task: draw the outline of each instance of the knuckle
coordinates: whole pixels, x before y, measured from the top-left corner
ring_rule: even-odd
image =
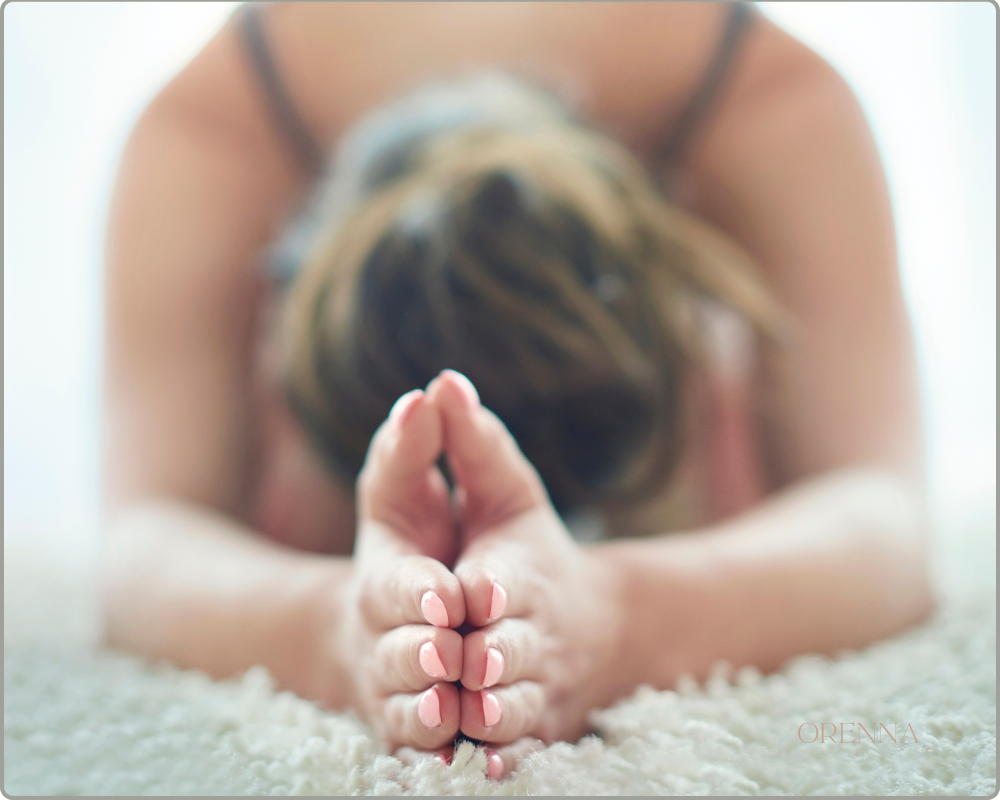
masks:
[[[436,573],[440,562],[426,555],[414,554],[402,556],[401,560],[405,563],[407,569]]]
[[[407,643],[399,638],[393,630],[378,638],[375,648],[374,666],[382,683],[388,688],[398,690],[408,687],[411,672],[408,668],[407,658],[408,652]]]
[[[436,592],[444,599],[444,595],[450,592],[455,588],[452,574],[440,561],[429,556],[419,555],[407,556],[410,560],[408,568],[424,576],[423,588],[420,592],[431,590]]]
[[[419,688],[425,683],[423,670],[419,663],[419,649],[425,640],[417,640],[411,637],[406,643],[396,649],[396,672],[403,678],[408,686]]]

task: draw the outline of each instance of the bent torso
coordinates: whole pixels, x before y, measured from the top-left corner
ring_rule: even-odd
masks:
[[[278,4],[268,22],[276,57],[291,95],[319,140],[330,144],[361,113],[426,79],[455,70],[496,66],[533,77],[574,102],[580,114],[611,132],[646,159],[701,79],[725,20],[725,4],[585,4],[570,17],[555,4],[501,4],[392,4],[392,25],[356,4]],[[601,521],[606,536],[644,535],[701,526],[751,507],[765,493],[755,398],[751,334],[737,323],[719,316],[718,359],[692,382],[684,457],[669,483],[655,500]],[[329,474],[285,404],[280,387],[278,354],[263,335],[258,375],[260,459],[250,518],[269,537],[299,549],[348,554],[354,539],[353,492]],[[722,105],[739,105],[785,40],[770,23],[758,17],[748,34]],[[696,207],[696,197],[684,193],[697,184],[681,168],[677,174],[678,203]],[[336,16],[345,47],[331,47],[322,16]],[[317,15],[317,24],[308,26],[295,16]],[[378,47],[360,50],[364,41],[378,41]],[[613,36],[616,29],[630,32],[625,39]],[[719,108],[706,124],[718,124]],[[319,101],[336,96],[337,103]]]

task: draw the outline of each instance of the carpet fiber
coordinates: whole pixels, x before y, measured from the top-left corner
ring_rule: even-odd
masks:
[[[87,559],[5,546],[4,785],[5,794],[553,794],[992,795],[996,789],[995,516],[965,522],[940,539],[936,568],[942,602],[934,619],[895,638],[837,658],[801,657],[769,677],[748,668],[731,675],[723,663],[703,686],[683,680],[675,693],[641,690],[614,707],[593,713],[598,735],[574,744],[558,743],[527,758],[513,776],[496,784],[485,779],[485,754],[466,742],[449,767],[427,758],[409,767],[383,752],[364,724],[349,715],[326,713],[292,695],[274,691],[268,674],[256,668],[237,680],[215,683],[200,674],[104,651],[94,646],[93,585]]]

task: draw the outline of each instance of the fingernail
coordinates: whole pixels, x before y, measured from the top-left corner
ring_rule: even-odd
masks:
[[[447,611],[440,597],[434,591],[427,591],[422,597],[420,605],[422,612],[429,623],[438,627],[447,628],[449,624]]]
[[[502,777],[503,771],[503,762],[500,756],[494,753],[488,756],[488,777],[492,780],[498,780]]]
[[[489,647],[487,651],[487,661],[485,675],[483,681],[483,687],[489,687],[495,685],[499,680],[502,675],[504,667],[504,659],[502,653],[497,648]]]
[[[446,369],[440,374],[449,376],[460,390],[469,407],[472,408],[480,404],[480,400],[477,391],[471,381],[463,374],[454,370]]]
[[[419,648],[419,662],[423,670],[431,677],[441,679],[447,677],[447,672],[442,662],[438,651],[434,643],[427,641]],[[487,674],[489,674],[489,665],[487,669]]]
[[[390,411],[389,418],[394,421],[397,425],[402,426],[411,415],[416,407],[418,400],[424,395],[423,390],[419,389],[414,389],[400,397],[395,403]]]
[[[507,604],[507,595],[504,588],[494,581],[492,588],[492,593],[490,610],[489,615],[489,621],[497,620],[502,615],[506,608]]]
[[[418,703],[418,716],[421,722],[428,728],[435,728],[441,725],[440,705],[440,701],[438,693],[436,689],[432,687],[423,694]]]
[[[491,727],[496,725],[500,721],[502,714],[500,703],[493,693],[487,692],[482,692],[482,699],[484,719],[484,723],[486,727]]]

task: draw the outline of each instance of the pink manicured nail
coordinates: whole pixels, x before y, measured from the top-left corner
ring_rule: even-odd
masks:
[[[491,727],[496,725],[501,720],[502,714],[501,706],[495,695],[489,692],[482,692],[482,697],[484,720],[485,727]]]
[[[420,605],[422,612],[429,623],[438,627],[447,628],[449,624],[447,611],[440,597],[434,591],[427,591],[422,597]]]
[[[489,615],[489,622],[498,619],[505,611],[507,604],[507,595],[504,588],[495,582],[493,584],[490,610]]]
[[[499,780],[503,773],[503,762],[500,756],[494,753],[488,756],[488,777],[492,780]]]
[[[390,411],[389,418],[395,421],[397,425],[402,426],[411,415],[416,407],[418,401],[424,394],[423,390],[419,389],[414,389],[400,397],[395,403]]]
[[[447,369],[440,374],[449,376],[462,393],[469,407],[472,408],[480,404],[478,393],[471,381],[463,374],[453,370]]]
[[[418,716],[421,722],[428,728],[435,728],[441,725],[440,704],[440,699],[437,691],[434,687],[425,692],[418,702]]]
[[[495,685],[499,680],[502,675],[504,667],[504,659],[502,653],[497,648],[489,647],[487,651],[487,661],[484,679],[483,680],[483,687],[489,687]]]
[[[447,677],[447,672],[442,662],[438,651],[433,642],[426,642],[419,648],[419,662],[423,670],[431,677],[441,679]],[[489,674],[489,666],[486,673]]]

